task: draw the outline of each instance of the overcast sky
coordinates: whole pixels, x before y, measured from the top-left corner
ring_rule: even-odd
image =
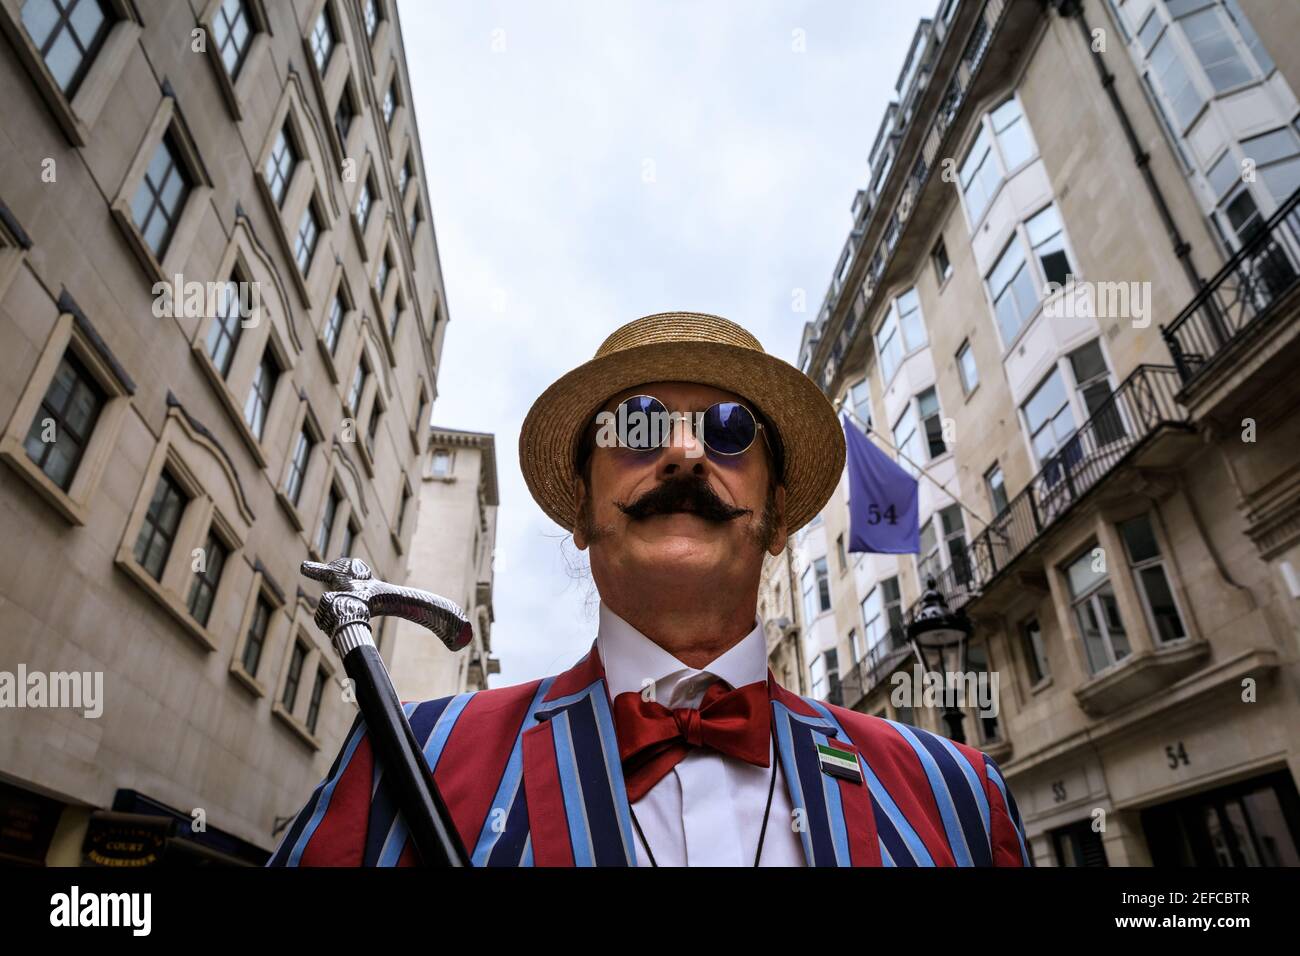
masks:
[[[867,177],[866,158],[919,19],[933,14],[938,0],[826,0],[810,3],[715,0],[705,3],[631,2],[461,2],[398,0],[451,321],[439,374],[435,424],[495,433],[500,491],[492,646],[503,667],[492,687],[532,680],[568,667],[588,649],[597,629],[594,586],[569,536],[535,505],[518,469],[518,430],[532,402],[556,377],[589,359],[608,333],[639,315],[672,310],[713,312],[743,324],[774,354],[795,363],[803,322],[817,312],[851,223],[850,204]],[[807,296],[806,313],[794,309],[799,289]]]

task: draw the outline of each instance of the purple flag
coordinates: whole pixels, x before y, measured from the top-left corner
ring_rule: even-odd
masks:
[[[850,530],[848,552],[867,552],[892,554],[919,553],[918,481],[884,453],[844,416],[842,420],[846,438],[849,487]]]

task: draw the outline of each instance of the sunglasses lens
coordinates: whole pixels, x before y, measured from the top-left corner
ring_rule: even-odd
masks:
[[[650,396],[638,395],[624,400],[616,411],[620,443],[625,448],[644,451],[658,448],[667,439],[665,423],[667,419],[666,408],[660,401]]]
[[[758,425],[748,407],[735,402],[721,402],[710,407],[705,413],[703,424],[703,438],[708,447],[721,454],[738,454],[746,450],[754,441]]]

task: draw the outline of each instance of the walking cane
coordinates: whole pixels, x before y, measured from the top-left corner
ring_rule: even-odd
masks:
[[[457,604],[426,591],[398,586],[374,579],[370,568],[360,559],[343,557],[326,564],[302,561],[301,574],[326,585],[315,614],[316,625],[329,637],[356,689],[357,701],[376,755],[424,866],[469,866],[469,860],[419,744],[403,710],[373,638],[370,620],[380,616],[396,616],[428,628],[452,651],[460,650],[473,640],[471,623]]]

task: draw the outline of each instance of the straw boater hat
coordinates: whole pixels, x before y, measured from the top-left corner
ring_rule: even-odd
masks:
[[[596,414],[611,397],[626,389],[657,381],[682,381],[713,386],[741,396],[777,433],[784,463],[782,480],[786,488],[787,531],[791,534],[809,521],[822,509],[840,479],[845,464],[845,441],[841,425],[829,400],[808,377],[785,361],[766,353],[757,339],[744,328],[722,317],[701,313],[675,312],[649,315],[625,324],[606,338],[593,359],[572,370],[548,387],[530,408],[520,432],[519,459],[528,488],[543,511],[566,530],[574,529],[577,517],[573,500],[581,440]]]

